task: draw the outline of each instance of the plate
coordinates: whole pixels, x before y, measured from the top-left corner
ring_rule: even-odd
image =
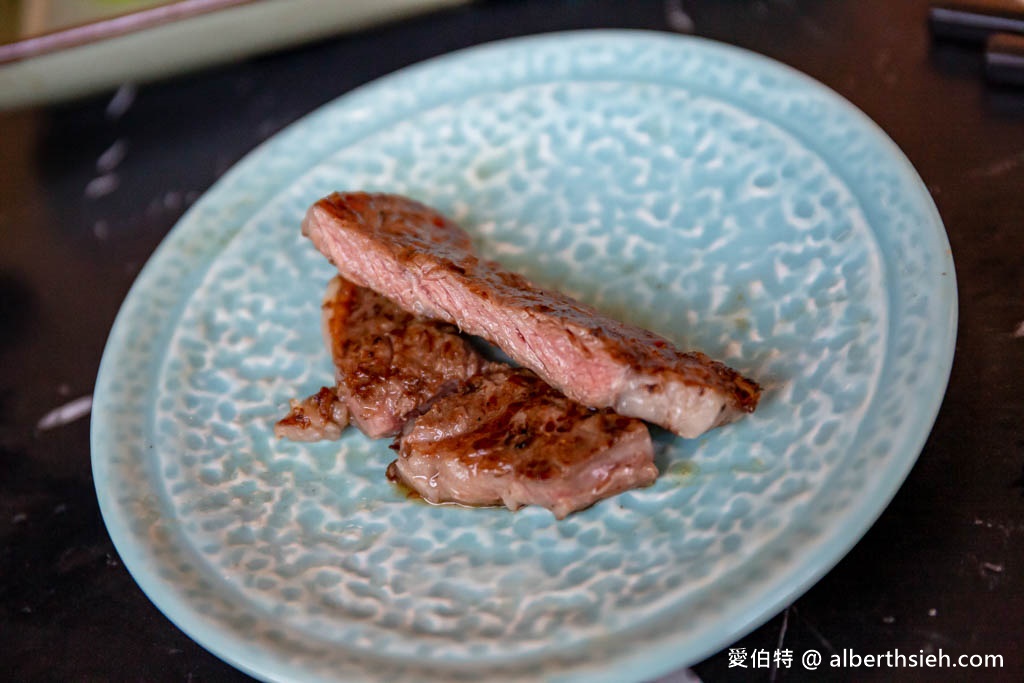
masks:
[[[847,552],[886,506],[920,452],[940,404],[952,361],[956,314],[955,278],[946,236],[929,194],[899,149],[857,109],[810,78],[752,53],[698,39],[643,32],[600,31],[539,36],[473,48],[403,70],[329,104],[263,145],[232,170],[185,215],[140,274],[112,330],[97,382],[92,427],[93,469],[104,520],[124,562],[149,598],[188,635],[233,665],[266,680],[378,681],[501,680],[641,681],[700,660],[767,620],[808,588]],[[300,234],[299,222],[311,202],[336,188],[400,192],[434,205],[461,222],[483,254],[605,311],[724,360],[767,388],[757,413],[693,441],[655,434],[660,480],[648,489],[626,493],[558,522],[545,510],[467,509],[410,502],[384,479],[393,451],[350,430],[338,443],[302,444],[274,440],[271,427],[289,400],[331,382],[332,370],[319,330],[319,300],[333,269]]]
[[[434,9],[461,4],[467,0],[350,0],[328,3],[317,0],[107,0],[75,0],[71,2],[32,2],[0,2],[0,110],[77,97],[126,84],[133,84],[297,44]]]

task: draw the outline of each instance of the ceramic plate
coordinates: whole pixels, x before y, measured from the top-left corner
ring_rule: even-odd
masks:
[[[762,57],[703,40],[640,32],[588,32],[535,37],[473,48],[399,72],[329,104],[262,146],[230,172],[184,217],[139,276],[111,333],[96,387],[92,440],[95,481],[106,524],[126,565],[151,600],[199,644],[264,680],[384,681],[491,680],[625,681],[649,679],[705,657],[766,620],[808,588],[853,545],[887,504],[915,460],[933,423],[951,367],[956,316],[954,268],[942,224],[920,179],[893,143],[860,112],[819,83]],[[660,478],[653,487],[617,496],[559,522],[546,510],[467,509],[411,502],[384,479],[393,451],[351,430],[337,443],[303,444],[274,440],[271,427],[289,400],[331,382],[332,368],[319,331],[319,300],[333,269],[300,234],[299,222],[311,202],[336,188],[399,192],[434,205],[462,223],[480,251],[546,286],[561,289],[607,312],[722,359],[766,386],[758,412],[694,441],[656,433]]]
[[[67,0],[51,1],[0,2],[0,110],[85,95],[128,83],[137,83],[278,49],[430,10],[462,3],[468,0],[346,0],[337,3],[314,0],[204,0],[185,3],[174,0]]]

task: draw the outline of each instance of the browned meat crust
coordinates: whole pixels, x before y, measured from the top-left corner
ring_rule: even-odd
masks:
[[[303,400],[291,399],[290,404],[291,409],[288,415],[277,422],[274,428],[275,436],[296,441],[310,442],[324,440],[337,440],[348,423],[349,419],[348,413],[343,402],[339,400],[334,390],[324,387],[315,394]]]
[[[324,328],[336,368],[337,392],[346,405],[352,423],[371,438],[396,435],[411,416],[417,414],[438,397],[455,390],[461,383],[481,370],[487,363],[451,325],[414,316],[372,291],[337,277],[330,282],[323,306]]]
[[[620,416],[608,410],[593,411],[565,397],[528,370],[497,365],[464,383],[459,391],[437,400],[428,411],[408,423],[398,441],[399,457],[389,468],[387,476],[408,486],[432,503],[453,502],[471,505],[505,505],[512,510],[531,503],[548,508],[559,518],[619,492],[653,483],[657,476],[649,431],[641,421]]]

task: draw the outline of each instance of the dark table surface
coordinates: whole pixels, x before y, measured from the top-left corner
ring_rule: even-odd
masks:
[[[807,673],[798,666],[771,671],[730,668],[727,649],[693,667],[702,680],[1024,680],[1024,134],[1024,92],[984,84],[980,51],[968,46],[934,44],[926,28],[924,0],[693,0],[658,2],[511,0],[452,9],[139,88],[121,117],[107,114],[111,93],[70,103],[0,113],[0,668],[10,680],[247,680],[189,639],[150,604],[119,561],[100,517],[91,477],[88,418],[41,430],[39,420],[54,408],[91,394],[108,330],[138,270],[189,205],[245,153],[295,119],[362,83],[437,54],[504,37],[572,28],[625,27],[670,31],[686,28],[678,9],[684,8],[697,34],[754,50],[800,69],[838,91],[873,118],[907,154],[932,193],[946,226],[957,267],[960,313],[955,363],[941,412],[917,464],[886,511],[848,556],[792,606],[734,645],[752,651],[759,648],[869,653],[891,650],[1003,655],[1004,668],[981,670],[868,669]],[[97,159],[117,141],[123,145],[114,192],[88,186],[97,175]]]

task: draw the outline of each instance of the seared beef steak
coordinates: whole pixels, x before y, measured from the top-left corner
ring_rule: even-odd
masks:
[[[430,502],[456,502],[469,505],[505,505],[513,510],[532,503],[549,509],[559,518],[623,491],[653,483],[657,476],[649,430],[641,421],[620,416],[608,410],[592,410],[564,396],[526,369],[496,366],[466,381],[458,391],[436,400],[426,413],[408,422],[398,442],[399,458],[388,468],[388,476],[409,486]]]
[[[317,202],[306,214],[302,230],[347,278],[390,298],[407,311],[453,323],[465,332],[483,337],[571,398],[593,408],[609,407],[624,415],[645,419],[686,437],[694,437],[756,408],[761,387],[733,370],[698,352],[683,353],[662,337],[640,328],[618,322],[560,293],[543,290],[496,264],[474,257],[468,236],[444,216],[417,202],[392,194],[336,193]]]
[[[480,371],[487,363],[450,324],[419,318],[404,311],[382,296],[336,276],[329,282],[322,306],[323,335],[335,364],[337,385],[333,390],[325,388],[303,401],[291,400],[291,412],[275,425],[275,435],[299,441],[313,441],[338,438],[349,421],[371,438],[396,435],[410,417],[425,408],[433,398],[456,389],[462,381]]]
[[[414,316],[374,292],[337,277],[330,282],[323,304],[324,329],[336,369],[337,393],[344,400],[352,423],[371,438],[396,435],[410,416],[414,415],[436,397],[454,390],[466,379],[478,373],[487,363],[451,325]]]

